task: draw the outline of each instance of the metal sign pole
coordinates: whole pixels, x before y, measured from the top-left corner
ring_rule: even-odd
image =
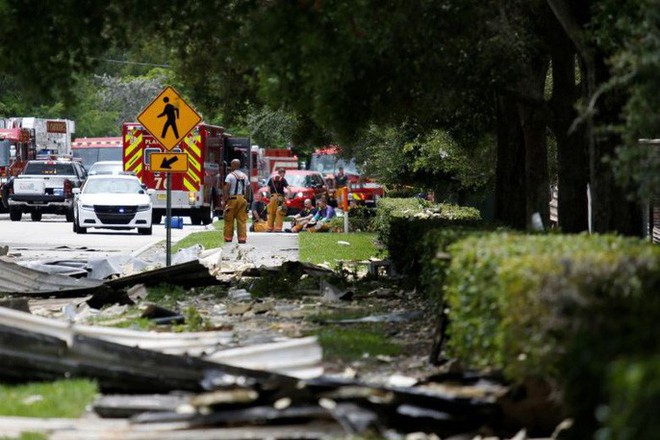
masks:
[[[166,200],[167,198],[166,207],[166,267],[169,267],[171,264],[171,188],[172,184],[171,179],[171,173],[167,171],[166,184]]]

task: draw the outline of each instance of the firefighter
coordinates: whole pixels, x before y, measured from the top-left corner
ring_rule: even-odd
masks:
[[[340,188],[348,185],[348,177],[344,172],[344,168],[340,166],[338,169],[338,173],[334,175],[335,183],[338,190]]]
[[[241,164],[239,159],[233,159],[230,165],[230,173],[226,176],[225,183],[223,187],[223,199],[222,203],[224,210],[224,242],[232,242],[234,231],[234,220],[236,220],[237,226],[238,243],[246,243],[247,235],[247,201],[245,196],[248,183],[248,179],[246,175],[239,170]]]
[[[286,170],[283,168],[278,168],[277,174],[269,179],[267,183],[271,196],[267,211],[267,232],[282,232],[283,222],[287,209],[284,197],[289,185],[285,177]]]

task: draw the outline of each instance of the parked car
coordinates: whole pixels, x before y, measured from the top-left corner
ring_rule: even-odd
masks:
[[[287,211],[288,215],[294,215],[303,209],[304,200],[307,198],[311,199],[314,205],[318,198],[328,195],[328,187],[326,182],[321,173],[309,170],[287,170],[285,176],[289,186],[289,190],[285,199],[287,207]],[[266,186],[259,189],[260,193],[265,191],[269,192],[268,187]],[[271,177],[277,175],[276,171]]]
[[[137,228],[139,234],[146,235],[152,235],[152,204],[149,192],[141,183],[137,177],[132,175],[106,175],[102,174],[88,177],[82,188],[75,188],[73,231],[79,234],[86,233],[88,228],[99,228],[121,230]]]
[[[124,173],[123,161],[97,161],[90,167],[88,171],[88,175],[109,174],[120,174]]]

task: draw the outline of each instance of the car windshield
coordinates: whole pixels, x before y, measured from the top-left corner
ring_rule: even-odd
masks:
[[[323,174],[335,174],[338,170],[339,167],[343,167],[345,172],[349,174],[360,174],[358,170],[354,159],[347,160],[339,158],[331,154],[329,155],[315,154],[312,156],[310,169],[320,172]]]
[[[35,175],[75,175],[75,172],[71,163],[31,162],[29,162],[26,166],[24,174]]]
[[[322,183],[322,179],[317,175],[290,174],[292,175],[285,175],[285,179],[286,179],[290,186],[302,187],[306,187],[310,188]]]
[[[106,179],[89,179],[85,185],[83,193],[88,194],[102,194],[106,193],[127,194],[133,194],[140,193],[143,189],[139,181],[131,179],[117,179],[110,178]]]
[[[100,174],[114,174],[119,173],[123,171],[123,165],[121,162],[116,164],[108,163],[103,164],[97,163],[92,166],[89,171],[89,175]]]

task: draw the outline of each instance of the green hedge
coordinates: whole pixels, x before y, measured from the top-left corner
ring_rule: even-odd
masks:
[[[447,204],[433,204],[428,201],[417,198],[403,198],[399,199],[387,198],[381,198],[378,202],[374,223],[378,238],[387,248],[390,258],[398,272],[408,276],[418,276],[421,268],[420,264],[421,250],[428,241],[424,235],[433,229],[478,225],[481,221],[479,211],[474,208]]]
[[[598,426],[595,415],[596,408],[608,402],[607,375],[609,364],[620,357],[643,356],[657,352],[660,340],[660,248],[639,240],[610,236],[527,235],[506,233],[492,234],[465,238],[449,246],[451,261],[439,280],[443,278],[450,317],[448,352],[475,368],[497,368],[505,370],[511,378],[520,379],[529,376],[538,376],[560,381],[567,410],[576,419],[575,438],[591,436]]]
[[[646,440],[657,439],[660,432],[660,419],[657,415],[657,410],[660,406],[660,354],[647,359],[637,360],[621,360],[614,363],[609,370],[608,379],[609,390],[611,395],[609,406],[601,407],[598,412],[604,424],[597,434],[598,440]]]
[[[371,208],[364,206],[357,206],[349,208],[349,232],[375,232],[375,224],[374,222],[376,214],[376,209]],[[335,217],[330,223],[331,230],[335,232],[343,232],[344,228],[344,217]]]

